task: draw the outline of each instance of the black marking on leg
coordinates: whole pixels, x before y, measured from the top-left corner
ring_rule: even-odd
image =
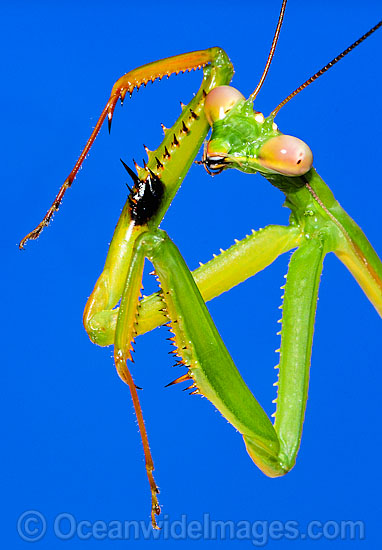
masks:
[[[144,225],[155,215],[158,210],[162,200],[164,192],[164,185],[158,176],[150,170],[145,180],[140,180],[139,177],[121,160],[123,165],[132,179],[133,179],[134,185],[128,197],[131,219],[137,225]]]

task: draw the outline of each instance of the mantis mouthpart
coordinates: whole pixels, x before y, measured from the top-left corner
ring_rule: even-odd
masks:
[[[342,208],[314,168],[312,152],[306,144],[297,138],[282,134],[273,120],[283,105],[322,74],[380,27],[379,23],[281,102],[268,117],[254,110],[253,103],[269,69],[280,31],[286,4],[284,0],[266,67],[258,85],[248,99],[229,85],[233,75],[233,67],[226,53],[218,47],[179,55],[144,65],[127,73],[114,84],[110,97],[83,151],[41,223],[20,242],[21,249],[29,239],[36,239],[49,223],[80,168],[106,118],[110,129],[116,103],[142,85],[175,73],[203,68],[203,79],[200,89],[172,127],[165,130],[164,140],[154,152],[147,149],[148,161],[134,171],[123,163],[132,181],[132,186],[115,230],[103,270],[87,303],[84,314],[84,326],[91,340],[101,346],[114,345],[114,359],[118,374],[130,389],[142,439],[151,495],[151,518],[153,527],[157,528],[156,517],[160,512],[158,489],[153,476],[154,467],[137,390],[127,365],[136,336],[164,324],[170,326],[177,364],[188,369],[171,384],[186,382],[191,393],[205,395],[242,436],[247,452],[257,466],[269,477],[283,476],[294,466],[301,440],[308,390],[310,361],[319,284],[325,255],[333,251],[353,275],[377,311],[382,317],[382,263],[362,231]],[[211,134],[205,146],[201,163],[212,176],[231,168],[250,174],[259,173],[285,194],[285,204],[291,211],[289,226],[271,225],[254,232],[191,274],[176,245],[159,225],[211,128]],[[274,425],[243,380],[212,320],[205,303],[267,267],[282,253],[293,250],[286,279],[283,304],[277,403]],[[145,258],[152,262],[161,288],[157,294],[141,299],[141,284]]]

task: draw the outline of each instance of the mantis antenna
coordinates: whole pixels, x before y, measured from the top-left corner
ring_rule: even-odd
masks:
[[[362,36],[342,52],[333,59],[326,65],[317,72],[302,84],[290,94],[271,112],[271,116],[275,117],[282,107],[300,92],[308,86],[332,67],[349,53],[379,28],[382,26],[382,20],[378,23]]]
[[[286,5],[288,0],[283,0],[278,20],[271,47],[264,70],[261,77],[259,82],[256,87],[254,92],[247,98],[253,102],[261,88],[264,82],[266,77],[269,70],[270,65],[273,58],[280,32],[285,12]]]

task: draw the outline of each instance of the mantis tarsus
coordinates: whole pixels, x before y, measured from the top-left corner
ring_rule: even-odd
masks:
[[[188,366],[189,370],[174,382],[189,381],[191,391],[203,393],[242,435],[251,458],[269,476],[281,476],[293,467],[300,442],[307,395],[311,345],[319,280],[324,255],[332,250],[346,264],[378,311],[382,313],[382,265],[362,232],[337,203],[328,188],[314,170],[309,148],[297,139],[282,135],[274,124],[274,118],[284,101],[267,118],[253,110],[253,102],[266,76],[279,33],[286,4],[284,0],[270,55],[259,85],[247,100],[233,88],[226,88],[234,73],[226,53],[217,48],[177,56],[143,66],[126,74],[114,86],[109,100],[82,154],[41,224],[22,240],[21,248],[28,239],[37,237],[57,209],[66,190],[72,183],[105,118],[111,121],[116,102],[146,82],[172,73],[204,66],[204,76],[201,88],[171,129],[165,130],[165,139],[156,151],[148,152],[149,159],[143,168],[137,167],[138,176],[126,167],[133,180],[133,186],[118,223],[103,271],[87,304],[84,316],[85,327],[92,341],[103,346],[114,344],[115,363],[120,376],[129,385],[140,426],[152,496],[152,524],[156,526],[155,515],[160,512],[151,456],[136,389],[125,362],[131,357],[131,342],[136,335],[171,321],[179,364]],[[213,174],[232,167],[247,172],[259,172],[286,194],[286,203],[292,211],[290,226],[269,226],[238,243],[194,273],[202,298],[176,247],[158,226],[212,125],[212,134],[204,152],[202,163]],[[278,398],[275,425],[273,426],[241,378],[212,322],[204,303],[269,265],[280,254],[294,248],[285,289]],[[161,293],[139,301],[144,256],[153,262],[162,287]],[[381,23],[361,38],[359,42],[379,27]]]

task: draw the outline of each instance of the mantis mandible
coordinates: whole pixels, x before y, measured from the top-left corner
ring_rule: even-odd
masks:
[[[191,392],[203,394],[241,434],[250,457],[267,476],[274,477],[284,475],[294,466],[300,444],[307,398],[310,361],[318,289],[324,256],[331,251],[346,265],[378,312],[382,315],[382,264],[361,230],[336,201],[331,192],[312,166],[313,160],[309,147],[299,139],[282,134],[273,120],[283,105],[382,25],[378,24],[292,93],[266,117],[254,110],[253,103],[266,77],[278,39],[286,5],[284,0],[266,67],[257,87],[247,100],[235,89],[229,86],[233,73],[231,62],[223,50],[215,48],[183,54],[145,65],[129,72],[116,82],[106,105],[82,153],[41,223],[20,242],[21,249],[28,239],[36,239],[58,208],[66,191],[71,186],[106,117],[110,128],[115,105],[143,84],[176,73],[203,67],[204,74],[201,87],[171,129],[165,129],[165,139],[155,151],[147,150],[148,160],[142,168],[136,165],[137,174],[124,164],[133,184],[114,233],[104,268],[87,303],[84,314],[84,324],[91,340],[101,346],[114,345],[114,358],[118,374],[130,389],[141,433],[151,494],[151,516],[153,528],[157,527],[155,516],[159,514],[158,489],[153,476],[154,467],[136,387],[126,363],[130,359],[134,337],[167,322],[173,333],[174,354],[180,364],[188,370],[171,384],[188,381]],[[284,193],[291,213],[289,226],[268,226],[250,235],[191,274],[175,245],[159,225],[211,128],[212,133],[205,147],[201,163],[212,176],[231,167],[247,173],[259,173]],[[208,312],[205,303],[271,264],[279,255],[293,249],[285,287],[282,321],[277,406],[273,425],[239,374]],[[140,300],[142,272],[146,256],[153,264],[161,286],[161,292]]]

